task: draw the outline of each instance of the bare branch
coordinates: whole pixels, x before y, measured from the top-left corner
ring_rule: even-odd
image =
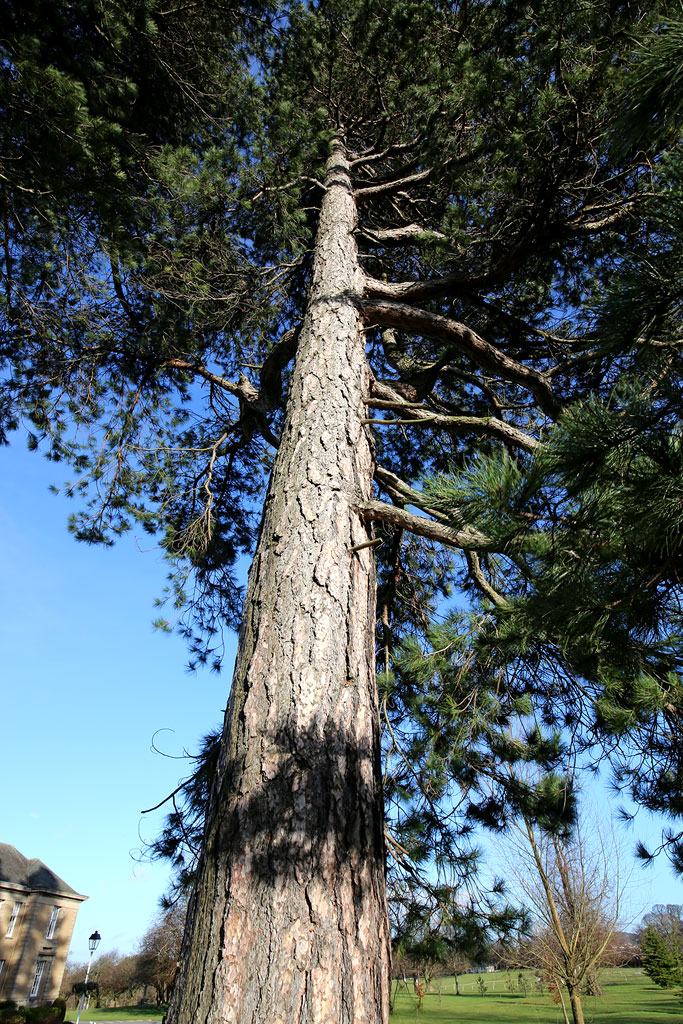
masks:
[[[395,501],[402,505],[407,503],[419,508],[428,515],[444,524],[448,524],[449,520],[444,514],[430,507],[423,493],[413,488],[391,471],[377,465],[375,471],[375,479]]]
[[[387,282],[366,276],[366,295],[396,300],[400,299],[419,301],[430,298],[443,297],[465,291],[469,292],[500,283],[514,267],[518,261],[515,253],[508,256],[497,265],[489,269],[471,273],[452,273],[428,280],[419,281]]]
[[[430,280],[399,282],[385,282],[367,277],[365,295],[394,299],[419,300],[452,295],[464,291],[468,293],[502,283],[512,271],[522,266],[533,251],[536,240],[543,226],[548,224],[543,215],[532,219],[529,224],[521,229],[517,238],[498,263],[475,272],[446,274]],[[558,225],[553,228],[560,231],[562,226]],[[458,163],[467,162],[463,157]],[[469,159],[477,155],[471,154]]]
[[[400,153],[411,149],[418,145],[423,136],[419,136],[407,143],[393,145],[380,152],[374,152],[356,157],[349,162],[350,168],[354,170],[362,166],[387,159]]]
[[[326,186],[316,178],[308,176],[301,175],[284,184],[277,186],[264,186],[258,191],[251,196],[251,202],[255,201],[265,194],[276,192],[283,192],[293,187],[302,183],[312,184],[324,191]]]
[[[469,528],[459,531],[445,525],[414,514],[392,505],[376,500],[356,504],[356,509],[362,517],[369,520],[386,522],[417,535],[463,550],[494,549],[489,539],[479,532]]]
[[[592,204],[577,212],[563,227],[564,232],[570,234],[591,234],[596,233],[619,222],[631,213],[641,200],[654,197],[657,193],[651,192],[643,192],[629,199],[625,198],[615,200],[609,203]],[[595,213],[599,211],[603,212],[603,216],[596,219],[584,219],[588,213]]]
[[[444,240],[449,236],[435,229],[425,228],[415,222],[402,227],[371,230],[367,228],[362,229],[358,232],[363,238],[371,243],[384,246],[393,244],[398,245],[425,239]]]
[[[372,398],[365,400],[368,405],[375,409],[395,410],[405,415],[405,419],[375,419],[365,421],[380,426],[390,426],[399,424],[443,428],[457,436],[472,434],[495,437],[505,442],[530,452],[536,450],[540,443],[534,438],[513,426],[493,416],[487,417],[446,415],[435,412],[423,404],[406,402],[396,394],[389,398]],[[379,393],[392,391],[381,382],[376,382],[372,389]]]
[[[299,328],[292,328],[287,330],[267,355],[260,372],[260,388],[263,399],[267,407],[271,409],[282,404],[282,371],[295,354],[298,341]]]
[[[382,195],[386,195],[414,184],[425,181],[434,173],[435,168],[431,167],[424,170],[408,176],[392,181],[372,186],[362,188],[354,190],[354,197],[357,203]]]
[[[266,442],[276,449],[279,443],[271,431],[267,420],[265,405],[260,394],[251,382],[245,375],[241,374],[237,383],[228,380],[208,370],[205,366],[176,358],[165,361],[163,366],[182,370],[193,374],[220,388],[238,397],[240,407],[242,432],[248,440],[255,426]]]
[[[234,383],[219,375],[214,373],[201,364],[192,363],[177,358],[173,358],[165,361],[162,365],[169,368],[178,369],[200,377],[210,383],[237,396],[241,395],[243,391],[242,385]]]
[[[533,394],[541,409],[555,420],[563,407],[555,395],[547,377],[508,356],[499,349],[483,339],[469,327],[457,321],[404,304],[376,299],[362,299],[361,306],[367,322],[390,326],[446,341],[455,349],[463,353],[479,366],[503,379],[521,386]]]
[[[498,607],[507,607],[509,602],[496,591],[490,584],[486,578],[482,570],[477,553],[472,550],[466,550],[465,556],[468,566],[470,576],[481,591]]]

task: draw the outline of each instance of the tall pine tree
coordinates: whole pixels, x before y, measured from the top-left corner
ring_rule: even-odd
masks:
[[[446,791],[519,756],[552,766],[561,742],[527,723],[587,722],[580,682],[591,679],[607,718],[625,703],[612,689],[620,673],[635,681],[632,653],[672,669],[660,639],[608,620],[623,658],[590,657],[579,639],[559,642],[549,622],[537,644],[528,598],[553,605],[563,559],[583,561],[602,602],[610,584],[574,495],[552,462],[569,430],[606,401],[641,351],[648,380],[666,379],[671,304],[656,306],[658,328],[609,343],[594,328],[615,290],[654,242],[663,253],[671,238],[658,212],[674,187],[668,134],[624,149],[612,137],[640,40],[666,27],[627,4],[377,2],[204,5],[188,16],[142,0],[134,5],[49,4],[57,24],[49,46],[39,32],[45,4],[4,5],[14,24],[2,67],[7,161],[3,166],[5,427],[27,420],[32,444],[76,467],[73,493],[86,501],[72,525],[79,539],[106,542],[136,521],[160,537],[171,563],[170,591],[196,659],[220,659],[220,629],[241,619],[239,652],[207,810],[203,845],[170,1021],[381,1021],[387,1016],[389,939],[386,911],[380,708],[401,770],[389,795],[396,812],[389,847],[398,859],[424,856],[438,835],[439,801]],[[439,638],[429,620],[449,578],[460,582],[482,610],[455,616],[445,650],[414,645]],[[611,522],[599,489],[639,488],[622,472],[600,474],[590,515]],[[545,792],[511,794],[541,817],[561,800],[550,784]],[[620,557],[618,603],[648,582]],[[54,139],[46,140],[39,99],[47,81],[55,99]],[[255,555],[243,604],[232,569],[245,549]],[[473,798],[468,817],[496,825],[497,803]],[[382,701],[375,686],[375,625],[380,620]],[[522,741],[508,739],[514,718],[527,730]]]

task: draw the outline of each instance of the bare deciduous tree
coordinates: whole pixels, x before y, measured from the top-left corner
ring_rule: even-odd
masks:
[[[565,1020],[570,1024],[563,995],[566,990],[575,1024],[584,1023],[581,993],[597,994],[597,971],[609,959],[612,937],[619,919],[621,886],[614,843],[604,840],[597,828],[588,840],[586,832],[579,830],[570,838],[544,833],[527,818],[519,824],[510,842],[516,853],[516,862],[512,872],[512,883],[527,904],[536,921],[532,939],[507,955],[510,966],[534,968],[548,979],[562,1006]]]
[[[99,987],[98,998],[98,1006],[103,999],[105,1004],[112,1003],[115,1007],[123,996],[131,998],[137,985],[138,961],[135,955],[123,956],[116,949],[101,954],[94,962],[92,970],[92,980],[96,981]]]
[[[157,919],[147,931],[140,941],[138,956],[139,969],[137,978],[141,984],[148,984],[155,988],[157,1003],[168,1001],[177,970],[187,909],[187,903],[178,903]]]

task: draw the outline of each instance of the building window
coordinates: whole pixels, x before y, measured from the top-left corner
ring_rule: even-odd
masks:
[[[36,963],[36,968],[32,986],[29,994],[29,998],[33,998],[38,995],[41,983],[47,962],[47,959],[38,959]]]
[[[60,907],[54,906],[52,910],[45,937],[47,939],[53,939],[60,911]]]
[[[6,938],[11,938],[14,932],[16,922],[22,905],[21,902],[15,902],[10,917],[6,934]]]

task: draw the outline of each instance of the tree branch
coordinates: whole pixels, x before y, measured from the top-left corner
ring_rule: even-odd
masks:
[[[618,222],[631,213],[641,200],[656,196],[655,192],[642,192],[630,198],[617,199],[610,202],[589,205],[572,216],[563,226],[563,231],[568,234],[589,234],[596,233]],[[588,214],[593,214],[601,210],[604,215],[595,219],[589,220],[583,219]]]
[[[507,607],[509,602],[496,591],[490,584],[482,571],[477,553],[472,550],[465,550],[465,556],[468,566],[469,574],[479,589],[498,607]]]
[[[407,418],[401,421],[389,420],[371,420],[373,424],[389,426],[396,422],[444,428],[455,435],[460,436],[473,433],[481,435],[494,437],[530,452],[539,448],[539,441],[515,427],[493,416],[487,417],[445,415],[434,411],[422,404],[406,402],[399,394],[382,382],[374,381],[372,390],[382,397],[366,399],[366,404],[377,409],[395,410],[404,414]]]
[[[356,509],[362,517],[369,520],[386,522],[417,535],[463,550],[494,549],[489,539],[479,532],[468,528],[460,532],[445,525],[414,514],[392,505],[376,500],[356,504]]]
[[[515,270],[522,266],[533,249],[540,232],[548,227],[547,216],[548,197],[544,202],[539,199],[539,206],[536,212],[520,230],[516,239],[498,263],[486,269],[468,273],[451,273],[429,280],[388,283],[367,276],[365,295],[384,298],[418,300],[447,296],[464,291],[470,292],[502,283]],[[558,231],[558,226],[554,224],[553,229]]]
[[[266,407],[271,409],[282,404],[282,372],[287,364],[295,356],[298,340],[299,328],[291,328],[285,332],[268,354],[265,359],[260,372],[260,392]]]
[[[365,294],[372,297],[400,300],[420,301],[425,299],[444,297],[465,291],[469,292],[499,284],[521,263],[531,245],[521,243],[496,265],[488,269],[470,273],[453,273],[422,281],[386,282],[366,275]]]
[[[389,194],[410,185],[425,181],[434,173],[435,167],[430,168],[402,178],[376,185],[357,189],[354,192],[354,197],[357,203],[383,195]]]
[[[470,328],[463,324],[440,315],[427,312],[405,304],[381,300],[363,298],[360,305],[367,321],[380,325],[386,325],[446,341],[455,349],[465,354],[480,367],[507,381],[520,385],[532,394],[543,411],[553,419],[557,418],[563,406],[553,393],[552,388],[546,376],[505,355],[502,351],[483,339]]]
[[[421,136],[418,137],[406,143],[393,145],[380,152],[374,151],[364,155],[357,156],[349,161],[349,165],[352,170],[365,165],[387,159],[393,156],[411,149],[418,145],[421,140]]]
[[[375,479],[395,501],[402,505],[407,503],[419,508],[428,515],[446,525],[449,523],[448,518],[442,513],[428,506],[423,493],[413,488],[391,471],[377,465],[375,469]]]
[[[247,378],[241,378],[240,383],[237,384],[208,370],[203,364],[192,363],[178,358],[174,358],[165,361],[162,365],[169,368],[178,369],[192,374],[201,378],[238,397],[243,394],[244,388],[241,380],[247,380]]]
[[[402,227],[394,228],[377,229],[361,228],[358,232],[365,240],[377,245],[399,245],[424,239],[446,240],[449,236],[437,230],[423,227],[416,223],[412,223]]]
[[[110,258],[110,265],[114,290],[124,311],[135,328],[141,329],[141,323],[139,319],[132,308],[124,291],[118,265]]]
[[[241,374],[238,383],[232,382],[208,370],[205,366],[176,358],[164,361],[163,366],[182,370],[193,374],[222,389],[236,396],[239,401],[243,433],[249,437],[254,426],[271,447],[277,448],[279,443],[271,431],[267,420],[265,405],[258,391],[245,375]]]

